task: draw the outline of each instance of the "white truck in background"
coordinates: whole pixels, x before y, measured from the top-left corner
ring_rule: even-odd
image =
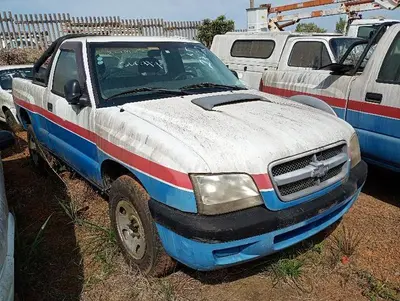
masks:
[[[331,106],[336,112],[339,117],[345,120],[355,128],[359,136],[362,155],[367,162],[400,172],[400,34],[400,25],[396,21],[382,24],[371,39],[358,41],[349,48],[339,63],[332,63],[318,70],[265,70],[259,88],[265,92],[285,97],[302,96],[310,99],[323,101]]]
[[[317,69],[328,64],[338,62],[349,46],[361,39],[345,37],[339,34],[307,34],[284,32],[279,32],[241,33],[233,32],[222,35],[215,36],[212,44],[211,51],[215,54],[223,61],[226,66],[237,73],[240,80],[248,87],[254,89],[259,89],[260,82],[263,72],[270,70],[278,70],[282,71],[289,70],[294,71],[296,70],[301,71]]]
[[[367,39],[371,38],[374,33],[383,23],[390,22],[396,22],[400,23],[400,20],[389,19],[379,18],[372,18],[370,19],[356,19],[351,21],[347,27],[346,36]]]

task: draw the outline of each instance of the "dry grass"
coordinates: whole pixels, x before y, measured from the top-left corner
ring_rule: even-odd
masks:
[[[42,50],[32,49],[0,49],[0,65],[9,65],[28,64],[32,64],[37,61],[37,60],[41,55],[43,52]]]
[[[400,262],[397,252],[382,251],[378,248],[370,249],[371,245],[384,241],[387,249],[400,250],[398,222],[400,218],[399,208],[364,195],[343,221],[344,227],[332,228],[333,233],[323,233],[320,238],[309,240],[291,249],[259,261],[208,273],[196,272],[182,266],[174,274],[162,279],[145,278],[136,268],[127,266],[115,245],[115,234],[110,229],[107,201],[88,184],[72,173],[64,171],[61,175],[67,186],[63,186],[56,177],[41,177],[33,171],[27,159],[24,133],[21,133],[17,148],[3,154],[6,179],[7,197],[17,217],[19,241],[23,243],[23,254],[29,254],[30,247],[34,249],[28,263],[16,266],[18,301],[52,300],[79,301],[117,301],[121,300],[156,301],[172,300],[177,301],[201,301],[206,300],[237,301],[246,300],[259,301],[267,299],[276,300],[378,300],[399,301],[400,274],[395,274]],[[352,265],[330,265],[331,251],[351,257]],[[371,224],[378,207],[385,219],[378,219]],[[360,241],[358,232],[369,236]]]

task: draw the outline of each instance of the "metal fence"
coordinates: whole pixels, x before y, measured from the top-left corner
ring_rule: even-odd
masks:
[[[42,49],[47,47],[55,40],[59,37],[69,33],[81,33],[107,35],[167,36],[182,36],[193,40],[197,35],[197,29],[202,21],[186,21],[180,22],[170,21],[166,21],[162,19],[122,19],[118,17],[72,17],[68,14],[63,13],[53,14],[13,14],[10,12],[0,12],[0,48],[31,48]]]

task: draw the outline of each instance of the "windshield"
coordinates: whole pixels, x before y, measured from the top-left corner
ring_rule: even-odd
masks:
[[[245,89],[243,85],[233,73],[212,53],[205,47],[198,43],[176,42],[121,42],[109,43],[90,43],[90,53],[95,83],[100,105],[111,105],[105,103],[112,100],[113,104],[118,104],[166,97],[165,93],[161,93],[161,89],[179,91],[190,89],[190,93],[202,93],[226,90],[230,87]]]
[[[362,39],[352,38],[334,38],[330,40],[330,44],[331,48],[336,60],[336,62],[339,62],[347,50],[354,42],[359,41]]]
[[[32,68],[23,68],[21,69],[12,69],[8,70],[0,71],[0,85],[3,90],[12,90],[12,79],[15,78],[26,78],[31,79],[32,77]]]

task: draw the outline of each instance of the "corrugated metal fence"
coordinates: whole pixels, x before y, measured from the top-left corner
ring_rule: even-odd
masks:
[[[59,37],[69,33],[82,33],[106,35],[133,35],[156,36],[182,36],[193,39],[197,36],[197,29],[202,21],[184,21],[182,22],[166,21],[162,19],[122,19],[118,17],[72,17],[68,14],[63,13],[53,14],[13,14],[10,12],[0,12],[0,39],[1,43],[0,48],[33,48],[42,49],[48,47],[53,41]]]

